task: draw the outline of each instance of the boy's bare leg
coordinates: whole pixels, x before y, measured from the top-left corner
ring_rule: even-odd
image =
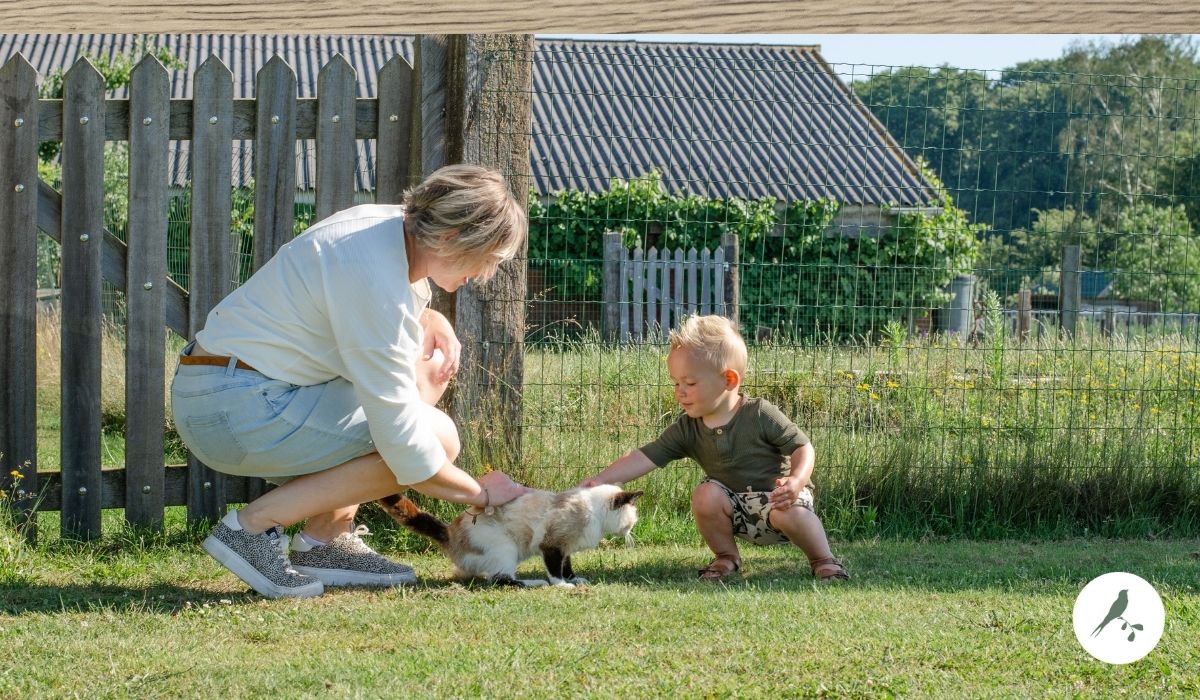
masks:
[[[785,510],[771,510],[769,517],[772,526],[784,533],[790,541],[802,549],[810,561],[833,557],[824,528],[818,516],[808,508],[794,506]]]
[[[692,493],[692,510],[700,533],[712,552],[719,558],[728,558],[740,564],[740,557],[733,533],[732,506],[728,496],[722,488],[712,483],[700,483]]]

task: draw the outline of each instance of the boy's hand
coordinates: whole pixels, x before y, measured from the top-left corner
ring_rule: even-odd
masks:
[[[604,483],[595,477],[590,477],[580,482],[577,486],[581,488],[589,488],[600,485]]]
[[[800,482],[800,480],[793,477],[783,477],[775,480],[776,487],[769,495],[768,500],[772,510],[787,510],[793,506],[803,486]]]

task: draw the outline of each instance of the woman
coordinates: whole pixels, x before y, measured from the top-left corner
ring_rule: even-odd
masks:
[[[449,416],[434,407],[458,368],[461,346],[447,318],[429,308],[429,280],[452,292],[473,278],[485,279],[522,247],[527,228],[525,215],[500,174],[473,165],[443,167],[405,195],[404,206],[365,205],[348,209],[318,223],[286,245],[248,281],[213,308],[195,342],[184,349],[172,386],[172,411],[182,440],[203,463],[219,472],[264,478],[282,485],[222,519],[202,545],[207,551],[264,597],[320,595],[326,585],[390,586],[415,581],[413,570],[382,557],[363,543],[353,525],[358,505],[408,488],[456,503],[482,507],[503,504],[527,491],[502,473],[493,471],[476,480],[452,464],[461,449],[457,431]],[[283,528],[302,521],[306,524],[289,549]]]

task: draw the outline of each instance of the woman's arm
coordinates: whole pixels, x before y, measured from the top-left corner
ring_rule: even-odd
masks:
[[[409,485],[409,487],[423,494],[456,503],[482,507],[502,505],[531,490],[511,480],[503,472],[493,471],[485,474],[477,480],[448,461],[440,470],[427,480]]]
[[[449,320],[443,314],[427,307],[421,315],[418,320],[423,330],[424,338],[421,355],[421,360],[427,360],[433,357],[436,350],[440,350],[445,358],[439,372],[435,378],[440,383],[448,382],[458,371],[461,354],[461,345]]]

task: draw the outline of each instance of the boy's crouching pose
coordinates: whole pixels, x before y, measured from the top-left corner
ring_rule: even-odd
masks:
[[[776,407],[763,399],[745,397],[738,391],[747,365],[747,347],[730,320],[717,316],[691,316],[669,335],[670,350],[667,361],[677,400],[685,412],[658,439],[617,459],[600,473],[583,481],[581,485],[628,482],[681,457],[690,457],[700,464],[706,476],[692,493],[692,509],[700,532],[716,558],[699,572],[702,579],[719,580],[741,569],[741,561],[735,536],[763,546],[790,541],[805,551],[815,577],[825,581],[850,578],[840,562],[833,557],[821,522],[813,510],[813,496],[809,483],[816,455],[806,435]]]

